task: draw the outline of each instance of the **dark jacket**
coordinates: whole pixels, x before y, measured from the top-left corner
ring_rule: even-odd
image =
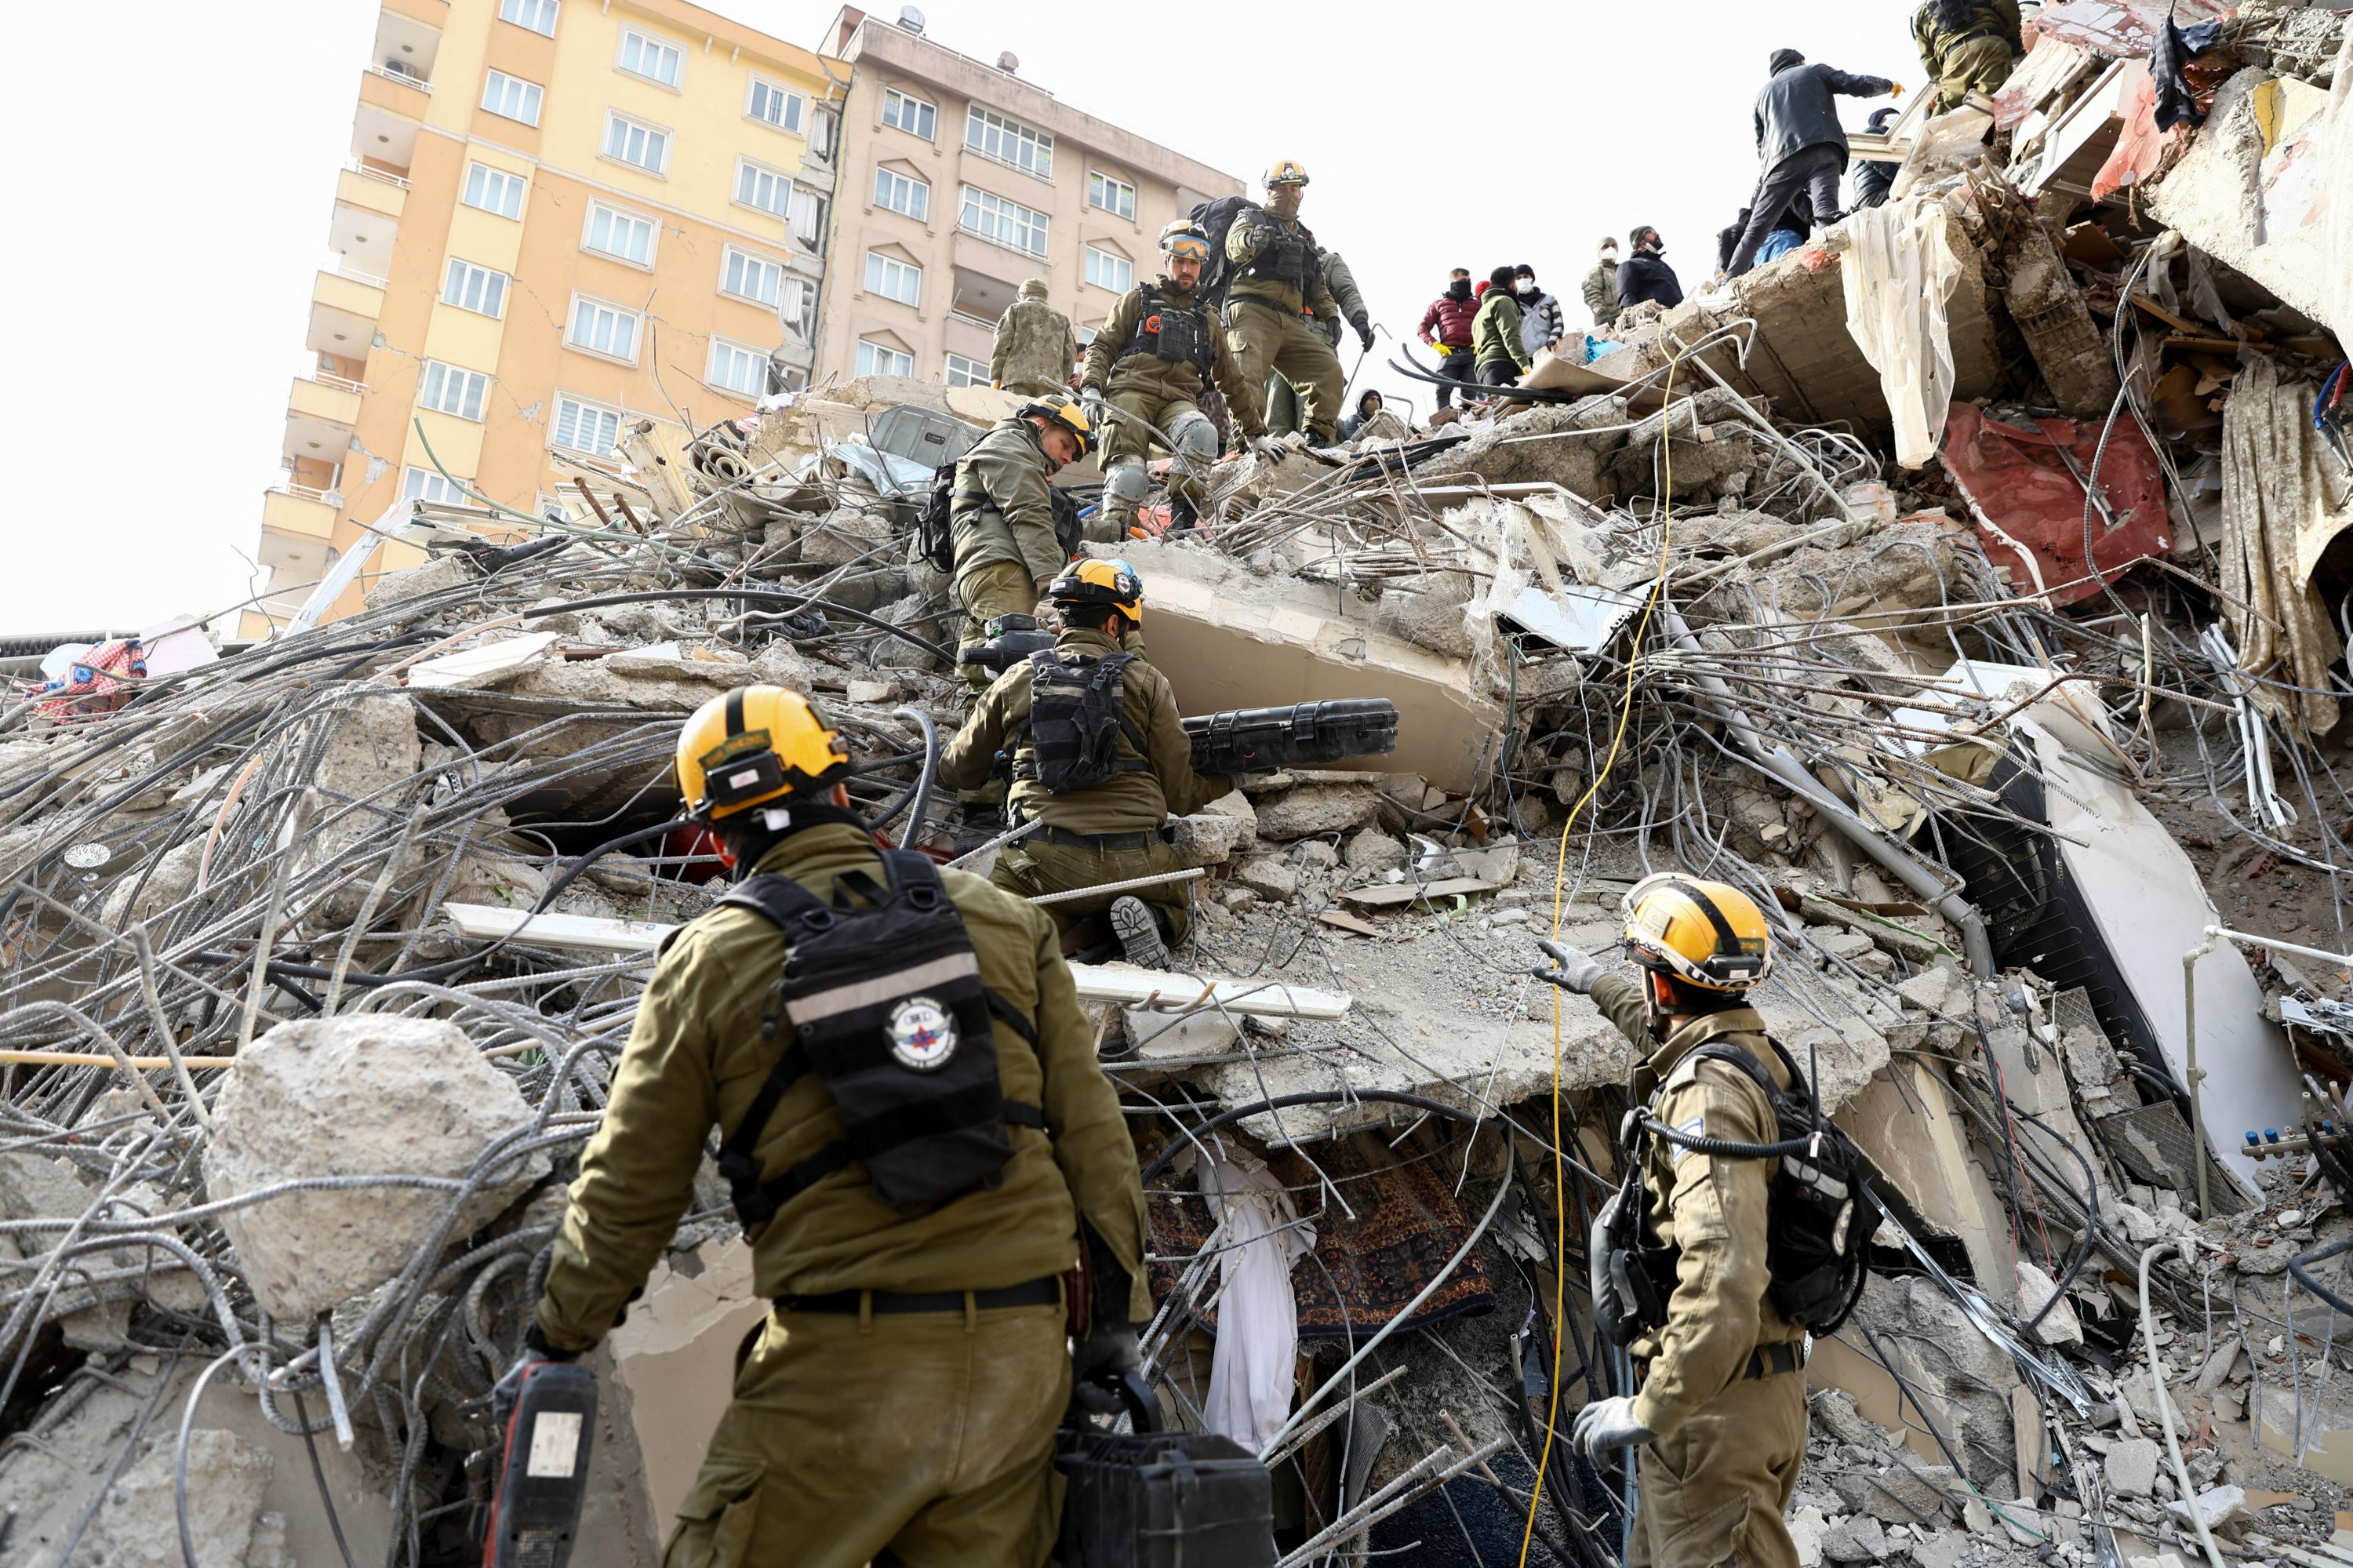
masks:
[[[1822,64],[1804,64],[1777,72],[1760,90],[1756,101],[1754,120],[1760,166],[1768,169],[1810,146],[1833,144],[1843,157],[1848,144],[1833,100],[1836,95],[1865,97],[1886,94],[1895,85],[1886,78],[1851,75]]]
[[[1669,309],[1683,302],[1683,292],[1674,271],[1658,256],[1640,249],[1618,268],[1619,303],[1621,311],[1644,301],[1654,300]]]
[[[1441,295],[1427,308],[1417,334],[1426,343],[1441,343],[1452,347],[1465,347],[1472,344],[1474,321],[1479,308],[1477,297],[1458,301],[1449,295]]]
[[[1369,392],[1359,397],[1356,411],[1343,419],[1339,428],[1339,438],[1343,442],[1356,439],[1371,418],[1376,417],[1377,410],[1373,414],[1367,414],[1365,407],[1366,400],[1374,395]]]
[[[1882,205],[1887,200],[1893,182],[1901,166],[1898,163],[1856,159],[1850,164],[1852,210],[1859,210]]]

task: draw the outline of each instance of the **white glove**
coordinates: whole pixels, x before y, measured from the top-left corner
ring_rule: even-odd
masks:
[[[1538,977],[1576,994],[1589,994],[1594,983],[1604,971],[1604,965],[1580,948],[1540,939],[1539,948],[1555,961],[1553,970],[1537,970]]]
[[[1080,401],[1092,418],[1097,417],[1104,400],[1102,387],[1089,384],[1081,389]]]
[[[1288,453],[1287,449],[1278,440],[1271,436],[1261,435],[1249,440],[1249,450],[1263,461],[1271,463],[1281,461]]]
[[[1634,1400],[1630,1396],[1618,1396],[1588,1404],[1578,1414],[1573,1426],[1574,1442],[1597,1462],[1607,1452],[1648,1444],[1658,1436],[1633,1415]]]

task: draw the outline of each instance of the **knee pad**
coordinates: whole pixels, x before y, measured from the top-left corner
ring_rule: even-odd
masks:
[[[1123,461],[1112,468],[1105,480],[1104,499],[1106,503],[1133,506],[1141,504],[1148,498],[1150,488],[1149,477],[1144,464],[1130,460]]]
[[[1168,434],[1183,451],[1200,461],[1212,461],[1217,457],[1220,444],[1214,423],[1204,415],[1195,411],[1181,416],[1169,429]]]

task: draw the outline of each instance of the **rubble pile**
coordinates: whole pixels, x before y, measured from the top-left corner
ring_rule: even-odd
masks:
[[[2204,124],[2155,128],[2140,8],[2066,0],[1989,112],[1905,117],[1896,198],[1723,290],[1627,323],[1594,365],[1551,360],[1467,419],[1221,463],[1201,527],[1090,544],[1142,575],[1148,652],[1191,713],[1362,695],[1396,703],[1398,749],[1352,765],[1256,775],[1174,827],[1198,920],[1179,973],[1075,966],[1145,1171],[1157,1311],[1145,1347],[1170,1417],[1206,1427],[1221,1357],[1293,1358],[1288,1395],[1246,1416],[1274,1468],[1284,1562],[1616,1562],[1627,1491],[1566,1442],[1575,1408],[1624,1386],[1586,1302],[1586,1227],[1618,1180],[1632,1047],[1589,1007],[1540,981],[1539,937],[1620,960],[1623,891],[1664,868],[1734,883],[1773,915],[1779,960],[1757,1005],[1868,1160],[1886,1214],[1853,1317],[1810,1346],[1813,1436],[1790,1515],[1807,1563],[2337,1562],[2353,1444],[2348,996],[2342,711],[2353,454],[2316,408],[2353,315],[2302,200],[2322,187],[2353,211],[2342,13],[2263,7],[2227,19],[2185,77]],[[660,937],[724,891],[712,843],[680,818],[668,758],[681,716],[752,681],[815,693],[862,758],[849,789],[881,833],[985,872],[990,833],[928,779],[932,746],[961,722],[960,610],[913,537],[934,474],[1017,404],[1004,393],[876,377],[789,398],[686,440],[640,423],[560,520],[422,502],[384,526],[431,558],[373,577],[362,614],[9,713],[0,724],[0,1478],[11,1563],[169,1562],[184,1525],[200,1563],[469,1561],[488,1478],[490,1385],[508,1364]],[[588,1531],[596,1562],[651,1563],[761,1313],[714,1170],[608,1347]]]

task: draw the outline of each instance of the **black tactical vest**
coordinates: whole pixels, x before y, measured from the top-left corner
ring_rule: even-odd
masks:
[[[865,1165],[877,1201],[895,1207],[928,1204],[992,1183],[1012,1154],[1006,1125],[1045,1126],[1040,1109],[1003,1099],[990,1019],[1002,1019],[1035,1046],[1035,1031],[1018,1011],[985,988],[965,926],[931,860],[920,853],[882,850],[888,890],[860,870],[841,874],[830,906],[790,878],[768,873],[750,877],[719,902],[757,913],[781,928],[789,945],[782,973],[763,1017],[763,1037],[792,1040],[718,1158],[744,1225],[760,1224],[815,1182],[855,1161]],[[761,1183],[754,1148],[786,1089],[810,1071],[824,1080],[844,1124],[845,1136],[769,1182]],[[871,904],[852,906],[844,891],[854,891]]]
[[[1205,309],[1198,302],[1182,306],[1171,303],[1153,284],[1139,285],[1141,310],[1136,328],[1122,352],[1122,359],[1141,355],[1193,363],[1207,381],[1212,373],[1214,352]]]
[[[1031,654],[1031,707],[1023,727],[1030,746],[1030,759],[1016,765],[1016,779],[1036,779],[1051,794],[1059,795],[1099,787],[1116,773],[1149,770],[1143,735],[1124,712],[1124,673],[1134,655],[1113,652],[1092,662],[1065,662],[1050,648]],[[1124,759],[1118,757],[1118,739],[1124,733],[1139,758]]]
[[[1312,300],[1321,275],[1321,264],[1314,237],[1302,226],[1295,234],[1284,231],[1276,219],[1277,236],[1240,271],[1243,276],[1287,284],[1300,291],[1303,300]]]

